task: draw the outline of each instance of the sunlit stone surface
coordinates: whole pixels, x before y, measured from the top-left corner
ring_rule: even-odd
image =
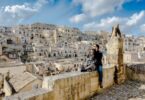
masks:
[[[118,85],[113,86],[112,88],[107,90],[103,91],[103,93],[97,95],[90,99],[91,100],[145,100],[145,83],[141,82],[133,81],[126,81],[124,84]]]

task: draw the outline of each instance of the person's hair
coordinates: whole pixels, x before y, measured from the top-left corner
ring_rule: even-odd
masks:
[[[94,49],[89,49],[93,51],[93,55],[95,55],[95,51],[97,50]],[[90,54],[88,54],[87,57],[88,59],[90,56]]]
[[[96,47],[99,49],[100,48],[98,44],[96,44]]]

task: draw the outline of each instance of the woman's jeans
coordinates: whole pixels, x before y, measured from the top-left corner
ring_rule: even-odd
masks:
[[[103,78],[103,72],[102,65],[100,65],[96,67],[97,73],[98,71],[99,79],[99,83],[102,84]]]

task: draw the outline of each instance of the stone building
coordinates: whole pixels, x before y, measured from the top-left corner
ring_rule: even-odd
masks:
[[[49,59],[68,58],[72,58],[86,56],[88,50],[90,46],[98,41],[101,41],[102,37],[103,38],[102,36],[100,40],[95,39],[100,35],[96,35],[96,33],[90,32],[81,32],[79,29],[70,27],[62,26],[58,26],[50,24],[34,23],[35,24],[27,25],[18,25],[11,28],[6,28],[6,29],[10,29],[11,35],[10,33],[6,39],[2,42],[2,46],[3,48],[5,44],[7,47],[7,40],[11,40],[13,44],[13,48],[14,47],[18,48],[18,45],[22,47],[23,45],[27,45],[27,49],[32,60],[32,61],[39,60]],[[103,45],[105,44],[104,39],[102,42],[97,42],[101,45]],[[2,28],[1,32],[5,33],[5,28]],[[11,47],[10,44],[8,48],[10,52],[11,51]],[[19,53],[19,54],[23,53],[23,48]],[[21,48],[17,49],[20,50],[20,49]],[[34,51],[32,52],[29,51]]]
[[[132,35],[126,35],[124,38],[124,42],[125,40],[124,45],[124,50],[126,51],[135,52],[139,52],[144,53],[145,50],[144,49],[145,37],[144,36],[136,37]]]
[[[11,27],[7,27],[1,26],[0,29],[0,33],[11,34],[12,32],[11,33],[12,28]]]
[[[132,35],[126,35],[124,38],[124,42],[125,40],[124,45],[124,52],[125,52],[124,56],[125,60],[123,61],[127,62],[131,62],[129,63],[134,62],[143,62],[143,61],[145,58],[145,48],[144,50],[145,46],[144,45],[145,41],[145,37],[144,36],[136,37]]]
[[[0,57],[2,54],[2,47],[0,43]]]

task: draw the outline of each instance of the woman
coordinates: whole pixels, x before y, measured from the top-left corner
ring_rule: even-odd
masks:
[[[95,70],[95,62],[94,57],[95,49],[91,49],[87,57],[86,61],[82,66],[81,71],[83,72],[87,71],[91,71]]]

